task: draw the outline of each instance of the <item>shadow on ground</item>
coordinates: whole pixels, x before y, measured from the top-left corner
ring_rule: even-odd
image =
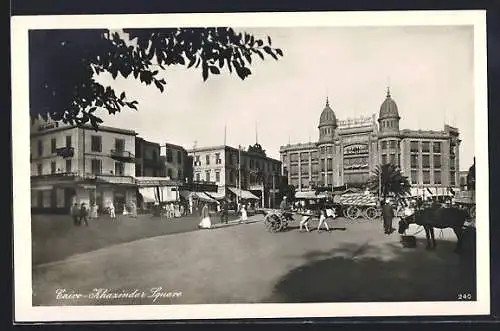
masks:
[[[419,239],[416,248],[404,248],[396,242],[375,245],[365,244],[345,244],[329,252],[310,252],[303,256],[306,263],[292,270],[278,281],[271,296],[265,302],[283,303],[334,302],[383,302],[406,301],[456,301],[460,295],[471,295],[471,301],[476,299],[475,262],[472,254],[459,255],[454,252],[455,242],[437,240],[437,249],[433,251],[424,250],[425,239]],[[469,252],[473,251],[473,246],[468,245]]]

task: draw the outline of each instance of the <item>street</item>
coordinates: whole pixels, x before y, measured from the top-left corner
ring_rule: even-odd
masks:
[[[475,296],[475,266],[453,252],[456,241],[448,230],[437,235],[438,248],[434,251],[426,251],[423,233],[417,234],[417,249],[402,248],[398,233],[383,235],[380,223],[360,220],[353,222],[340,218],[330,222],[331,232],[319,232],[300,233],[293,224],[290,230],[279,233],[268,233],[261,222],[151,237],[108,247],[70,257],[63,261],[33,267],[33,305],[139,304],[171,304],[297,302],[438,301],[457,300],[459,294],[468,294],[472,300]],[[145,293],[144,297],[118,298],[128,293]],[[62,289],[66,294],[81,295],[77,300],[71,296],[57,295]],[[167,294],[155,298],[151,295],[155,290]],[[91,231],[92,225],[87,229],[74,230]],[[72,241],[66,241],[67,246],[73,245]]]

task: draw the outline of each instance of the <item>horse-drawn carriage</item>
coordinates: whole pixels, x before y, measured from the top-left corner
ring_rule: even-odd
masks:
[[[473,220],[475,220],[476,214],[475,191],[476,190],[468,190],[464,191],[456,192],[455,196],[453,199],[454,204],[460,208],[465,209],[467,212],[469,217]]]

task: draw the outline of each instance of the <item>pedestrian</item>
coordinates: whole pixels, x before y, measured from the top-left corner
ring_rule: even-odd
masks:
[[[89,226],[88,221],[88,212],[89,212],[87,207],[85,203],[83,203],[81,204],[80,213],[80,222],[79,222],[81,225],[82,221],[82,219],[86,226]]]
[[[180,207],[180,216],[185,216],[185,209],[184,204],[181,204]]]
[[[228,223],[228,205],[226,201],[227,200],[223,200],[220,207],[221,207],[221,223],[229,224]]]
[[[241,212],[241,214],[240,223],[247,222],[248,218],[247,215],[246,205],[244,204],[242,204],[240,212]]]
[[[131,201],[130,204],[130,216],[134,218],[137,218],[137,204],[136,206],[135,202]]]
[[[80,208],[79,208],[77,203],[76,202],[72,205],[71,210],[71,216],[73,220],[74,226],[79,226],[80,218]]]
[[[310,221],[311,217],[311,210],[305,210],[305,214],[302,215],[301,220],[299,224],[299,231],[301,232],[304,226],[306,231],[309,232],[308,223]]]
[[[201,229],[210,229],[211,227],[211,222],[209,210],[208,205],[205,203],[202,209],[201,214],[201,221],[198,226]]]
[[[391,234],[393,231],[392,224],[394,216],[394,211],[391,205],[386,201],[382,200],[381,202],[384,231],[385,234]]]
[[[317,228],[318,234],[321,230],[321,225],[325,224],[324,225],[327,231],[331,231],[330,230],[326,221],[327,217],[326,211],[325,209],[321,209],[320,214],[319,223]]]
[[[116,219],[115,208],[114,204],[112,201],[109,206],[109,210],[110,218],[112,219]]]

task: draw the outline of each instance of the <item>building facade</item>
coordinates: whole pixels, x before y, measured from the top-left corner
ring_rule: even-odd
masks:
[[[318,142],[310,143],[288,144],[280,148],[282,167],[282,173],[286,175],[290,184],[300,191],[309,190],[315,186],[364,186],[378,165],[391,163],[400,167],[403,175],[407,176],[414,189],[439,189],[458,186],[458,173],[460,140],[458,130],[448,125],[441,131],[430,131],[399,129],[400,118],[398,108],[388,89],[386,97],[379,109],[378,119],[375,114],[371,116],[344,120],[338,120],[327,99],[325,107],[321,113],[318,127],[319,137]]]
[[[192,181],[193,172],[192,169],[193,165],[189,157],[186,149],[179,145],[168,143],[164,144],[165,150],[165,155],[162,155],[163,175],[167,177],[185,182],[189,182]]]
[[[33,121],[30,130],[31,194],[31,202],[32,210],[37,211],[66,212],[73,203],[96,203],[102,208],[113,202],[118,211],[127,203],[135,200],[135,185],[134,181],[135,171],[135,131],[125,130],[103,126],[96,130],[90,126],[77,127],[73,125],[47,120],[49,121]]]
[[[161,176],[164,171],[164,166],[161,160],[160,155],[160,144],[153,142],[147,141],[140,137],[136,137],[135,142],[135,151],[136,155],[135,162],[135,177],[157,177]]]
[[[281,161],[268,157],[260,145],[256,143],[255,145],[240,149],[225,145],[208,147],[200,147],[188,151],[188,154],[193,158],[194,172],[194,181],[215,182],[218,188],[218,195],[227,197],[232,200],[234,195],[244,199],[250,196],[249,193],[255,196],[265,205],[269,205],[270,198],[270,194],[275,193],[277,188],[280,175]]]

